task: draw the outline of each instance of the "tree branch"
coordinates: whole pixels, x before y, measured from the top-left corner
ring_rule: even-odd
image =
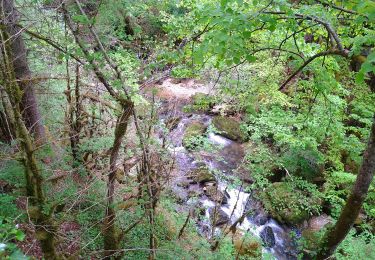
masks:
[[[82,65],[84,65],[84,62],[79,59],[78,57],[73,54],[66,51],[63,47],[56,43],[52,40],[41,35],[35,32],[31,31],[19,24],[16,24],[16,26],[20,28],[26,33],[32,37],[40,40],[45,42],[53,47],[59,51],[70,56],[72,58],[78,62]]]
[[[313,61],[318,58],[321,57],[328,55],[337,55],[345,57],[348,57],[348,51],[344,51],[333,49],[335,50],[329,50],[318,53],[314,55],[304,62],[293,74],[289,76],[287,80],[279,87],[279,91],[282,91],[289,82],[299,73],[308,65]]]

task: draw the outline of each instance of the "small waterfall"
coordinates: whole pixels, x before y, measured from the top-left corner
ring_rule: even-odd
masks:
[[[272,219],[267,216],[263,216],[262,221],[256,220],[259,208],[257,203],[250,203],[254,201],[250,192],[243,191],[242,187],[238,188],[228,184],[226,180],[221,180],[217,175],[217,187],[226,198],[226,204],[220,205],[206,196],[200,196],[197,198],[191,198],[185,203],[191,207],[197,207],[198,203],[204,210],[204,218],[198,221],[199,232],[209,238],[213,235],[219,235],[221,231],[220,227],[211,227],[210,214],[215,207],[223,212],[229,217],[229,224],[233,224],[246,213],[250,213],[244,217],[242,222],[237,224],[238,230],[242,230],[244,233],[248,231],[261,240],[264,243],[263,252],[271,253],[276,259],[283,260],[296,259],[295,252],[295,247],[289,235],[289,229],[279,224],[276,220]],[[216,172],[220,172],[224,175],[232,174],[232,170],[236,169],[241,162],[243,157],[243,152],[239,151],[240,145],[235,142],[217,134],[209,133],[208,138],[212,144],[218,146],[218,151],[203,155],[206,166]],[[170,140],[175,147],[170,149],[171,152],[175,157],[181,173],[186,173],[190,170],[196,168],[196,162],[194,156],[185,149],[182,145],[182,139],[185,127],[190,122],[194,120],[201,120],[201,122],[208,123],[210,118],[206,116],[195,115],[190,118],[183,118],[176,128],[170,135]],[[204,189],[201,185],[195,184],[195,189]],[[224,163],[220,158],[224,158]]]

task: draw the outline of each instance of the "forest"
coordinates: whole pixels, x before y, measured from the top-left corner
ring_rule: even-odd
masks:
[[[214,260],[275,259],[279,260],[316,259],[375,259],[375,67],[375,1],[369,0],[0,0],[0,259],[150,259],[191,259]]]

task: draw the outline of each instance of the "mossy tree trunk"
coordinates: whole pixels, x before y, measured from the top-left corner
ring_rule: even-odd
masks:
[[[42,122],[42,118],[38,107],[32,76],[27,59],[27,52],[22,35],[22,30],[17,26],[18,18],[18,13],[14,6],[13,0],[3,0],[1,2],[3,10],[4,26],[11,39],[10,44],[13,60],[12,60],[15,78],[17,79],[19,86],[23,92],[22,98],[20,103],[20,107],[25,124],[28,130],[32,132],[36,140],[40,143],[45,142],[46,136],[44,127]]]
[[[69,127],[69,136],[71,151],[73,159],[73,167],[75,168],[82,163],[82,158],[79,153],[80,135],[82,128],[82,109],[80,89],[79,76],[80,71],[78,62],[76,65],[75,72],[75,78],[74,97],[72,93],[73,91],[70,82],[70,76],[69,61],[67,58],[66,62],[67,84],[67,88],[66,93],[68,106],[66,118],[67,123]]]
[[[19,143],[19,147],[22,154],[22,161],[25,170],[26,188],[26,192],[30,202],[28,206],[27,211],[36,228],[36,236],[40,242],[45,259],[59,259],[55,249],[55,239],[54,234],[56,229],[50,216],[52,214],[47,214],[42,210],[46,207],[46,202],[43,190],[43,181],[34,152],[35,150],[35,144],[31,135],[27,128],[21,113],[22,110],[21,105],[23,98],[23,92],[18,83],[13,65],[13,60],[12,49],[10,45],[11,40],[6,30],[2,19],[0,25],[0,48],[1,46],[0,56],[1,60],[0,65],[0,84],[5,88],[6,96],[9,102],[3,102],[3,105],[7,107],[7,110],[11,110],[13,124],[15,129],[17,139]],[[3,18],[4,13],[0,5],[0,12]]]
[[[330,257],[336,249],[339,244],[343,241],[350,230],[359,214],[371,183],[375,172],[375,114],[374,116],[373,122],[367,147],[363,155],[363,161],[360,170],[353,188],[349,197],[347,200],[338,220],[333,228],[328,230],[324,239],[321,250],[318,255],[317,259],[326,259]]]
[[[127,106],[124,106],[123,111],[117,122],[115,130],[115,136],[113,145],[111,149],[110,160],[110,169],[108,177],[107,186],[107,202],[106,211],[103,228],[104,240],[105,259],[109,259],[112,257],[116,259],[120,257],[120,256],[116,254],[120,246],[119,232],[117,230],[115,223],[116,213],[113,207],[114,205],[115,184],[116,178],[116,165],[118,158],[123,138],[126,132],[130,117],[132,114],[133,107],[133,103],[129,102]]]

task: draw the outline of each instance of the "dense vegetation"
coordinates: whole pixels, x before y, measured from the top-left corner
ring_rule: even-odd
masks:
[[[370,0],[220,0],[142,0],[71,0],[0,0],[0,259],[303,259],[375,259],[375,99],[375,2]]]

